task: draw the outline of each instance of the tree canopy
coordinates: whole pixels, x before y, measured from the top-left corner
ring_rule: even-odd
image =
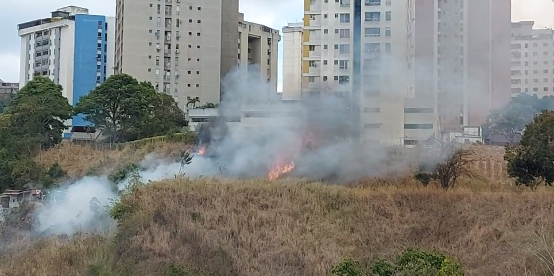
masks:
[[[544,182],[551,187],[554,182],[554,111],[545,111],[534,117],[533,121],[527,125],[519,146],[508,148],[504,157],[508,162],[508,174],[515,179],[517,185],[536,187],[540,182]]]
[[[71,118],[72,109],[67,100],[62,94],[62,87],[57,85],[47,78],[38,76],[28,82],[19,92],[11,103],[0,116],[0,191],[9,188],[20,188],[24,185],[39,180],[43,172],[33,160],[34,156],[41,150],[50,148],[60,143],[62,139],[62,134],[65,128],[64,121]]]
[[[83,114],[86,120],[92,124],[113,142],[122,142],[165,134],[170,130],[186,126],[185,115],[172,97],[166,94],[157,93],[152,85],[146,82],[140,82],[127,74],[118,74],[110,77],[102,84],[80,99],[75,108],[75,114]]]
[[[513,142],[515,135],[520,133],[524,130],[526,125],[532,121],[535,115],[539,114],[542,110],[554,110],[554,96],[547,96],[539,99],[536,95],[521,94],[518,96],[513,98],[506,107],[500,110],[493,110],[487,118],[486,123],[482,126],[485,137],[489,135],[503,135]]]

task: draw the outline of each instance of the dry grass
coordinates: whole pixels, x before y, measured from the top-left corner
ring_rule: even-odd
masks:
[[[177,157],[181,150],[186,146],[181,142],[155,142],[138,147],[128,146],[120,150],[102,149],[98,149],[88,145],[76,145],[65,143],[54,149],[40,153],[36,158],[37,162],[42,165],[47,166],[57,163],[67,172],[69,177],[75,178],[83,176],[92,170],[103,169],[109,170],[117,165],[130,162],[133,163],[140,162],[146,155],[151,153],[168,158]]]
[[[0,275],[103,275],[99,274],[85,274],[92,266],[100,264],[112,270],[126,270],[128,274],[105,274],[110,275],[162,275],[168,264],[178,264],[203,269],[216,275],[326,275],[332,265],[349,256],[360,259],[371,259],[377,257],[390,257],[408,247],[442,250],[459,260],[470,275],[525,275],[544,275],[542,265],[528,248],[540,246],[533,232],[543,231],[553,224],[551,215],[554,211],[554,192],[545,188],[536,192],[511,190],[507,188],[474,189],[472,183],[466,183],[448,192],[432,187],[424,188],[408,179],[394,181],[394,185],[377,180],[360,182],[356,188],[300,182],[292,180],[273,182],[262,180],[238,181],[211,179],[189,180],[181,179],[161,182],[141,188],[126,201],[135,211],[121,223],[115,243],[106,243],[102,238],[86,237],[63,241],[58,240],[44,241],[36,245],[24,247],[18,254],[0,259]]]
[[[540,188],[534,192],[505,185],[505,165],[502,159],[503,148],[483,147],[477,148],[476,156],[484,165],[475,167],[484,177],[480,179],[463,179],[453,190],[446,192],[435,186],[423,187],[412,179],[393,176],[382,179],[368,179],[341,186],[295,180],[269,181],[265,180],[181,179],[160,182],[141,188],[125,201],[135,211],[123,220],[116,236],[109,238],[82,235],[71,239],[59,237],[34,241],[22,237],[14,252],[0,254],[0,276],[100,275],[104,276],[141,275],[165,275],[169,263],[201,269],[214,275],[326,275],[332,265],[347,257],[359,259],[389,258],[409,247],[440,250],[459,260],[469,275],[544,275],[545,268],[531,248],[540,248],[545,244],[536,238],[535,232],[551,234],[552,216],[554,209],[554,189]],[[41,155],[38,159],[42,164],[58,163],[75,178],[94,168],[127,162],[137,162],[153,150],[162,155],[177,154],[183,143],[161,143],[136,150],[130,148],[117,151],[98,151],[86,146],[64,146]]]

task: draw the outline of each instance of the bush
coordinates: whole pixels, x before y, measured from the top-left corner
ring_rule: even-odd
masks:
[[[108,178],[112,183],[117,185],[129,177],[134,172],[139,170],[140,168],[137,164],[133,163],[127,163],[120,166],[120,167],[113,171],[109,174]]]
[[[360,265],[360,263],[351,259],[346,259],[331,269],[332,275],[343,276],[363,276],[367,275],[376,276],[410,276],[414,275],[421,276],[463,276],[464,273],[459,264],[448,258],[443,253],[429,252],[413,249],[407,249],[393,262],[385,260],[379,260],[373,263],[366,269]]]

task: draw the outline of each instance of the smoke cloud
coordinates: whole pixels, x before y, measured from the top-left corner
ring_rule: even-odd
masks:
[[[378,144],[362,145],[351,138],[351,133],[356,132],[352,100],[346,94],[323,93],[312,97],[305,101],[288,102],[281,100],[274,84],[266,82],[257,66],[250,66],[247,73],[237,68],[228,74],[222,82],[223,95],[220,107],[221,123],[229,129],[221,138],[214,129],[208,136],[208,146],[213,153],[206,156],[195,154],[191,164],[183,166],[174,160],[168,160],[151,154],[141,162],[139,175],[143,182],[157,181],[175,178],[178,174],[183,173],[192,178],[203,176],[221,176],[231,178],[267,178],[270,171],[276,167],[293,164],[292,170],[284,172],[286,176],[311,180],[327,180],[335,182],[347,182],[366,177],[377,177],[386,172],[405,171],[407,162],[386,162],[390,159],[389,148]],[[123,190],[129,185],[130,179],[125,180],[115,188],[106,176],[88,176],[50,192],[52,202],[43,205],[36,213],[37,222],[36,231],[42,234],[73,234],[80,231],[98,231],[101,223],[103,227],[114,225],[114,221],[105,217],[99,218],[98,208],[102,208],[118,198],[118,192]]]

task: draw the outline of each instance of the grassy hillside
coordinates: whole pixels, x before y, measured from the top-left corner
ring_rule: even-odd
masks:
[[[470,275],[525,275],[542,275],[543,268],[529,250],[541,246],[533,231],[549,234],[554,208],[554,192],[545,189],[537,192],[517,192],[507,188],[498,187],[477,191],[463,186],[447,193],[432,187],[422,188],[409,180],[397,180],[394,187],[381,183],[368,182],[356,188],[308,183],[256,181],[232,181],[213,179],[189,180],[181,179],[162,182],[140,188],[124,202],[128,207],[115,237],[103,238],[83,235],[69,239],[58,238],[40,241],[32,246],[26,241],[15,253],[2,255],[0,262],[0,275],[326,275],[332,265],[347,257],[359,259],[372,259],[376,257],[390,257],[408,247],[441,250],[460,261]]]
[[[349,185],[329,185],[289,179],[280,181],[255,180],[241,181],[209,178],[193,180],[177,179],[140,187],[123,201],[119,214],[122,218],[117,229],[107,236],[94,236],[83,233],[73,237],[31,238],[22,231],[14,243],[0,247],[0,276],[23,275],[85,275],[89,276],[158,275],[168,276],[197,275],[328,275],[331,267],[349,256],[363,262],[378,258],[391,258],[409,247],[442,251],[460,262],[469,275],[544,275],[545,268],[533,254],[533,250],[543,251],[544,246],[535,233],[544,234],[548,245],[552,244],[552,214],[554,210],[554,189],[542,188],[535,192],[517,189],[506,184],[501,149],[482,147],[480,151],[482,164],[476,167],[485,178],[478,180],[464,180],[455,188],[447,192],[433,186],[423,187],[409,177],[367,180],[361,180]],[[152,151],[162,156],[176,156],[183,147],[183,143],[164,142],[113,150],[100,150],[85,146],[66,145],[42,154],[37,159],[43,164],[59,163],[72,177],[79,177],[91,171],[107,170],[117,164],[139,161]]]

